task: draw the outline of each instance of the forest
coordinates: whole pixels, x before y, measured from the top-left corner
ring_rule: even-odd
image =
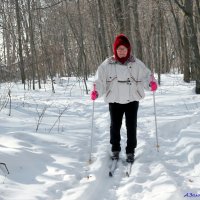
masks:
[[[21,81],[25,89],[40,89],[42,84],[48,81],[52,82],[52,91],[55,92],[54,85],[54,77],[75,77],[85,83],[86,91],[88,91],[86,81],[88,77],[94,74],[99,64],[106,58],[112,55],[112,46],[115,36],[120,33],[127,35],[131,42],[132,46],[132,52],[136,57],[140,59],[154,72],[158,75],[158,81],[161,85],[161,74],[170,73],[180,73],[184,75],[184,81],[188,83],[194,80],[196,94],[200,94],[200,4],[199,0],[25,0],[0,0],[0,82]]]

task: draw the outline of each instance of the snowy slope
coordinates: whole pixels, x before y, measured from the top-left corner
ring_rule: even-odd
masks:
[[[174,199],[179,200],[200,197],[200,133],[200,96],[193,94],[194,83],[187,84],[182,81],[182,75],[162,75],[162,85],[156,93],[156,103],[159,143],[160,147],[158,153],[156,147],[154,113],[152,93],[146,91],[146,98],[141,101],[138,116],[138,146],[136,152],[136,160],[129,178],[125,177],[124,152],[126,137],[126,131],[124,123],[122,129],[122,145],[121,160],[113,178],[108,177],[109,155],[110,148],[109,141],[109,118],[108,107],[101,98],[95,101],[94,132],[92,163],[89,163],[92,103],[88,95],[82,95],[83,84],[74,80],[64,80],[56,82],[56,94],[51,94],[51,88],[46,88],[39,91],[24,91],[20,84],[5,85],[1,83],[0,90],[0,161],[7,164],[10,173],[5,179],[5,169],[1,164],[0,177],[0,200],[108,200],[169,200]],[[2,106],[7,98],[8,87],[11,87],[12,105],[12,114],[8,116],[9,106]]]

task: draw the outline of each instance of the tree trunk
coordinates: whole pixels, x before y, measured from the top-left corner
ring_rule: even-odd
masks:
[[[143,55],[142,44],[142,40],[140,32],[139,22],[138,7],[138,0],[134,0],[133,3],[133,7],[134,23],[135,21],[134,25],[135,37],[135,41],[136,45],[134,46],[135,48],[135,53],[138,58],[142,60],[143,60]]]
[[[194,67],[195,74],[193,74],[194,81],[195,79],[196,81],[196,93],[199,94],[200,94],[199,90],[200,70],[200,55],[199,50],[197,37],[194,25],[193,18],[193,2],[189,1],[191,0],[186,0],[185,3],[185,8],[186,8],[188,13],[186,14],[187,20],[187,25],[190,43],[191,44],[191,48],[192,54],[191,52],[192,58],[190,59],[192,59]]]
[[[177,40],[177,44],[176,47],[177,45],[176,51],[179,57],[180,61],[181,70],[182,70],[183,72],[182,67],[183,69],[188,66],[184,66],[185,64],[182,50],[184,47],[183,41],[181,33],[181,28],[180,21],[177,15],[176,14],[172,4],[171,0],[170,0],[170,4],[171,10],[174,20],[176,26],[177,38],[178,36]]]
[[[196,80],[196,86],[195,90],[196,94],[200,94],[200,80]]]
[[[122,5],[122,1],[120,0],[114,0],[115,14],[116,20],[118,25],[118,29],[120,33],[124,33],[125,32],[124,21],[123,10]]]
[[[33,90],[35,90],[35,56],[34,45],[35,47],[34,42],[34,37],[32,19],[31,9],[30,0],[27,0],[28,8],[29,24],[29,28],[30,44],[31,56],[31,60],[32,76],[32,82]]]
[[[194,67],[195,74],[193,74],[194,81],[195,79],[196,81],[196,88],[195,90],[197,94],[200,94],[200,85],[199,87],[200,81],[199,82],[200,76],[200,55],[198,43],[197,37],[194,25],[193,16],[193,1],[189,0],[185,0],[185,4],[184,6],[180,5],[180,3],[176,0],[175,0],[176,4],[182,9],[186,16],[187,31],[188,31],[189,38],[191,49],[191,58],[193,65],[192,67]]]
[[[125,32],[124,32],[127,37],[128,37],[131,44],[133,44],[132,31],[131,29],[132,25],[131,15],[132,13],[131,4],[130,0],[126,0],[122,2],[124,2],[124,22]]]
[[[22,30],[21,32],[21,27],[20,12],[19,4],[18,0],[15,0],[15,8],[17,20],[18,40],[19,56],[20,61],[19,64],[21,75],[22,84],[24,84],[24,89],[25,87],[25,81],[26,77],[25,76],[24,65],[23,54],[22,43],[21,36],[22,38],[21,34]]]
[[[46,65],[49,72],[49,75],[51,80],[52,92],[55,93],[54,83],[52,71],[52,63],[47,51],[47,46],[46,48],[43,36],[42,27],[41,23],[39,23],[39,28],[40,40],[42,53],[42,57],[44,57],[44,60]],[[38,21],[41,21],[41,17],[39,11],[38,14],[38,19],[39,17]]]
[[[105,30],[104,25],[104,11],[102,5],[102,1],[100,0],[98,0],[98,12],[99,10],[98,28],[99,44],[101,49],[102,61],[105,60],[106,57],[108,56],[107,45]]]
[[[184,39],[183,37],[184,43],[184,50],[183,48],[184,52],[184,81],[189,83],[190,81],[190,58],[189,54],[190,56],[189,43],[188,34],[186,26],[186,24],[184,21]]]

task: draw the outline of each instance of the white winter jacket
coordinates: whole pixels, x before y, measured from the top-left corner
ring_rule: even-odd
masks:
[[[112,103],[117,102],[115,103],[125,104],[134,101],[138,101],[145,97],[144,88],[149,89],[149,85],[151,72],[139,59],[132,57],[124,64],[122,64],[117,61],[112,57],[108,58],[99,66],[95,77],[96,89],[100,97],[104,95],[104,99],[106,103]]]

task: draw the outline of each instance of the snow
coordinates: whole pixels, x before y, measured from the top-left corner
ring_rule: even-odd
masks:
[[[77,200],[81,199],[88,200],[162,200],[169,200],[173,199],[180,200],[200,197],[200,133],[200,96],[194,93],[194,83],[184,83],[182,75],[166,74],[161,77],[162,82],[155,94],[157,116],[159,151],[156,147],[155,126],[153,100],[152,92],[146,92],[146,98],[140,102],[138,117],[138,146],[136,150],[136,159],[129,178],[125,176],[124,153],[126,138],[126,131],[124,122],[122,128],[122,150],[117,170],[111,179],[108,175],[110,161],[109,156],[110,151],[109,136],[109,119],[108,106],[101,98],[95,101],[94,126],[94,133],[92,153],[92,162],[89,164],[92,109],[92,103],[88,95],[83,94],[84,83],[79,80],[65,78],[56,80],[55,89],[56,93],[52,95],[50,84],[42,89],[34,91],[30,90],[23,90],[22,84],[0,84],[0,162],[6,163],[10,174],[6,174],[5,166],[1,165],[0,174],[0,200]],[[9,116],[9,106],[7,92],[10,87],[12,104],[11,116]],[[87,82],[91,86],[92,78]]]

